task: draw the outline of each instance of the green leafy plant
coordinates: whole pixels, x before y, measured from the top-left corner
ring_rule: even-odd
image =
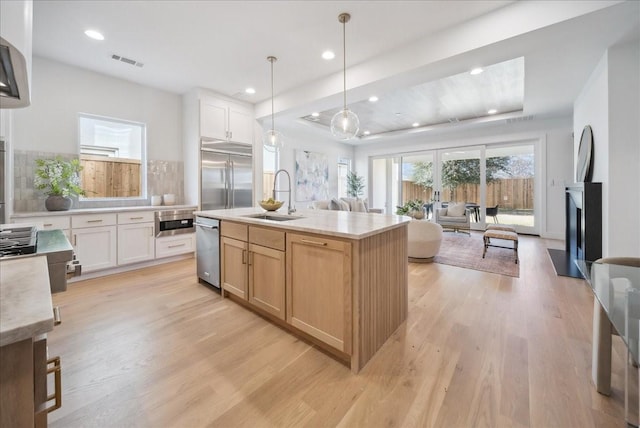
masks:
[[[67,161],[58,156],[54,159],[36,159],[37,168],[35,173],[34,184],[35,188],[42,191],[49,196],[62,196],[66,197],[82,195],[86,194],[80,186],[80,178],[79,174],[82,169],[79,159],[74,159]]]
[[[414,211],[419,211],[423,210],[424,203],[425,202],[419,199],[414,199],[416,200],[411,200],[407,202],[402,206],[397,206],[396,215],[408,215]]]
[[[347,175],[347,192],[348,196],[356,198],[364,194],[364,177],[358,176],[356,172],[349,171]]]

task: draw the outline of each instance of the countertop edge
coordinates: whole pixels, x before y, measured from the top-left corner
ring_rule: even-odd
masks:
[[[159,206],[143,206],[121,207],[95,208],[83,208],[64,211],[49,211],[27,212],[13,212],[10,217],[14,219],[24,218],[55,216],[90,214],[113,213],[137,211],[165,211],[189,209],[197,210],[199,208],[194,205],[161,205]]]
[[[323,229],[307,225],[300,225],[295,223],[295,220],[282,222],[246,217],[242,215],[221,213],[222,209],[213,211],[196,211],[194,215],[224,221],[231,221],[253,225],[281,229],[285,231],[312,233],[320,235],[344,238],[355,240],[360,240],[400,227],[405,226],[409,223],[410,219],[399,219],[396,223],[377,226],[372,230],[367,231],[360,233],[350,233]],[[372,215],[377,216],[383,214],[371,213],[355,213],[349,212],[350,215]],[[265,212],[257,207],[256,209],[246,212],[260,213]],[[305,219],[304,214],[296,213],[301,216],[301,220]],[[321,214],[321,212],[315,213],[314,211],[313,215]],[[308,210],[306,213],[311,214]]]

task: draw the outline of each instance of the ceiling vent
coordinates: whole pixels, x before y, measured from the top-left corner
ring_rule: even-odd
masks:
[[[506,123],[516,123],[521,122],[530,121],[534,119],[534,116],[532,115],[526,115],[528,116],[523,116],[519,117],[511,118],[506,119]]]
[[[110,57],[114,60],[122,62],[141,68],[145,65],[144,64],[140,62],[138,62],[129,58],[114,54]]]

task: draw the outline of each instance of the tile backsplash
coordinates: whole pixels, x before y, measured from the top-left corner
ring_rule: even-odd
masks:
[[[115,207],[148,206],[152,195],[174,194],[178,205],[184,203],[184,163],[180,161],[147,160],[147,199],[138,199],[74,200],[73,208],[100,208]],[[36,212],[45,211],[44,202],[46,195],[34,188],[34,178],[36,166],[35,159],[61,157],[68,160],[77,156],[56,153],[35,151],[24,151],[14,150],[14,212]]]

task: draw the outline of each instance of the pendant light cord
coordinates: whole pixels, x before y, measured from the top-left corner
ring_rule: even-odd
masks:
[[[271,101],[272,112],[271,116],[272,122],[272,131],[274,135],[275,133],[274,120],[274,80],[273,65],[275,58],[271,57],[270,56],[271,70],[271,90],[272,94]]]
[[[344,106],[344,110],[348,109],[347,108],[346,91],[346,22],[344,19],[342,23],[343,25],[343,92]]]

